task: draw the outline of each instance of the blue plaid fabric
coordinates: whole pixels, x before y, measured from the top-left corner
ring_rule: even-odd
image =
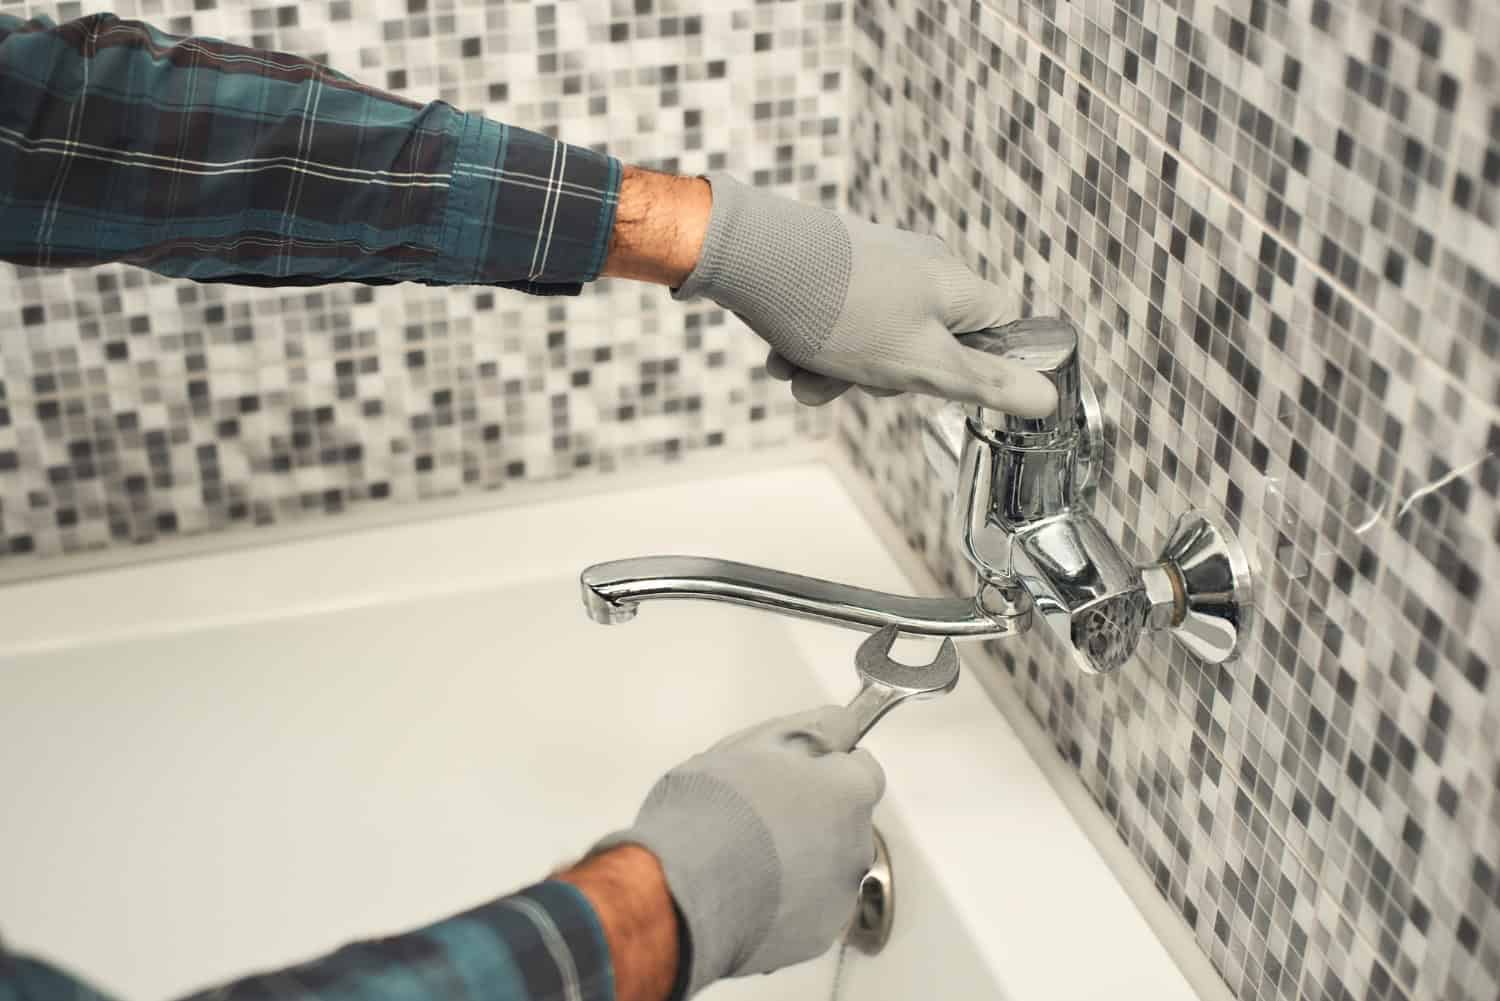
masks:
[[[0,260],[41,268],[124,261],[178,278],[263,285],[306,285],[340,281],[493,284],[538,294],[574,293],[603,270],[622,170],[610,157],[435,103],[421,105],[371,89],[307,59],[170,34],[104,13],[61,24],[0,14]],[[193,997],[208,1001],[613,1001],[613,975],[603,931],[586,898],[570,884],[547,882],[407,935],[350,945],[321,960],[240,980]],[[87,984],[41,961],[7,954],[0,946],[0,1001],[108,1001]]]
[[[351,944],[326,957],[280,971],[254,975],[189,996],[183,1001],[614,1001],[613,973],[602,928],[583,894],[570,884],[550,880],[423,929],[399,936]],[[112,1001],[109,997],[76,978],[36,959],[7,955],[0,946],[0,1001]]]
[[[236,46],[215,39],[173,37],[145,24],[101,13],[63,24],[0,14],[0,260],[41,268],[123,261],[176,277],[257,285],[304,285],[343,281],[370,283],[493,284],[537,294],[575,293],[602,270],[615,215],[621,171],[616,159],[435,102],[423,105],[371,89],[308,59]]]

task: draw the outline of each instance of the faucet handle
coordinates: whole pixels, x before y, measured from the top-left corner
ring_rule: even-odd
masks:
[[[1053,414],[1040,418],[1027,418],[981,407],[976,412],[977,422],[982,429],[994,435],[1012,437],[1027,443],[1041,437],[1053,440],[1072,435],[1081,409],[1080,390],[1079,337],[1073,325],[1062,317],[1028,317],[1003,325],[958,336],[958,340],[967,347],[1023,364],[1045,376],[1054,384],[1058,394],[1058,408]]]
[[[1243,649],[1252,623],[1253,607],[1252,575],[1246,556],[1234,533],[1220,517],[1199,511],[1192,511],[1180,517],[1157,562],[1141,568],[1142,581],[1151,605],[1147,626],[1153,629],[1167,628],[1193,655],[1209,663],[1222,663]]]

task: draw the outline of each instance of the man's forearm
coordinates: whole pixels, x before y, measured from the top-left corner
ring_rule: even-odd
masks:
[[[0,14],[0,260],[31,266],[77,266],[122,261],[180,278],[292,287],[341,281],[500,285],[545,294],[574,293],[601,270],[612,227],[621,166],[611,157],[435,102],[425,105],[375,90],[304,57],[247,48],[211,38],[173,36],[141,22],[98,13],[59,25]]]
[[[676,287],[680,287],[697,263],[708,225],[712,201],[710,184],[701,177],[679,177],[627,166],[622,179],[614,227],[603,272],[605,276],[625,278]]]
[[[676,915],[663,870],[654,854],[639,845],[625,844],[589,858],[554,877],[575,886],[590,901],[604,930],[613,968],[616,1001],[665,1001],[677,977],[680,947]]]

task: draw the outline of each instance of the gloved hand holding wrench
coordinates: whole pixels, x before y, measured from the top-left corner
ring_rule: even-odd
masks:
[[[685,997],[722,977],[767,972],[821,955],[846,928],[861,882],[875,857],[872,813],[884,790],[884,773],[868,751],[853,748],[888,711],[905,701],[939,697],[956,686],[960,667],[952,641],[945,639],[932,665],[913,667],[895,662],[888,653],[899,631],[888,626],[866,639],[857,650],[856,667],[864,686],[848,707],[832,706],[765,722],[728,738],[667,773],[651,791],[632,828],[606,838],[594,851],[626,843],[641,844],[658,857],[687,928],[692,960]]]

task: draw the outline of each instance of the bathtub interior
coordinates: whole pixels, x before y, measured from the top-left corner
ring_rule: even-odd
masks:
[[[9,946],[53,957],[127,999],[163,997],[318,954],[351,939],[413,928],[540,877],[630,820],[652,781],[672,765],[736,729],[773,715],[850,699],[858,687],[851,660],[861,634],[733,606],[661,601],[624,626],[595,626],[582,613],[577,572],[592,561],[654,553],[708,554],[910,594],[914,590],[842,476],[822,460],[548,500],[3,587],[6,627],[0,634],[0,784],[9,799],[0,827],[0,928]],[[865,740],[887,771],[887,794],[877,815],[896,869],[896,934],[880,957],[849,956],[840,997],[879,1001],[916,998],[1198,1001],[1198,995],[982,684],[967,673],[948,697],[892,712]],[[808,964],[711,988],[717,999],[829,998],[835,955]],[[932,656],[932,642],[906,640],[895,651],[911,663]]]
[[[0,787],[8,791],[6,850],[0,858],[0,925],[12,947],[39,951],[128,998],[167,997],[249,971],[284,965],[361,937],[408,928],[462,909],[568,862],[604,833],[627,824],[652,780],[676,762],[745,724],[829,702],[782,620],[726,606],[680,604],[618,629],[595,626],[581,617],[576,572],[434,597],[415,597],[7,655],[0,671]],[[850,953],[843,972],[844,997],[906,999],[939,986],[947,998],[998,996],[960,922],[928,875],[892,800],[877,818],[892,850],[901,908],[892,944],[878,959]],[[722,983],[708,994],[721,1000],[831,996],[835,955],[776,974]],[[216,575],[232,588],[235,568],[225,564]]]

